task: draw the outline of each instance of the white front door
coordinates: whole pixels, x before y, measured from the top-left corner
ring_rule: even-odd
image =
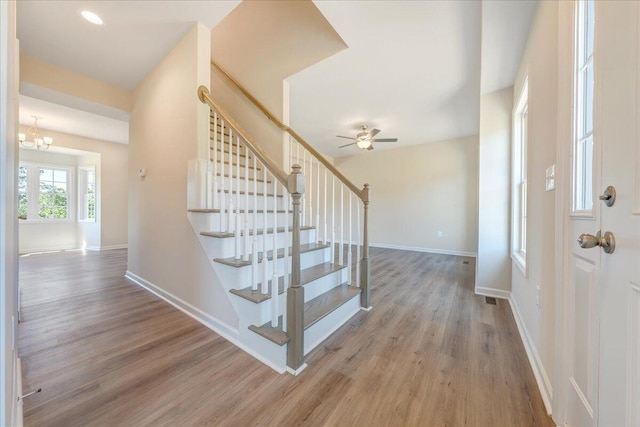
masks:
[[[599,44],[596,81],[600,86],[599,98],[602,154],[601,186],[598,190],[602,192],[606,186],[614,186],[617,196],[612,207],[601,204],[601,230],[613,232],[616,239],[615,253],[603,255],[598,280],[598,298],[601,304],[599,359],[599,401],[598,426],[640,426],[640,75],[638,66],[640,59],[640,2],[597,2],[596,16],[598,29],[596,39]]]
[[[566,425],[577,427],[588,426],[617,427],[640,426],[640,74],[638,64],[640,60],[640,2],[609,1],[594,3],[595,47],[592,60],[594,81],[593,148],[580,142],[581,131],[580,110],[588,96],[588,75],[580,82],[580,70],[585,70],[578,42],[575,73],[577,80],[574,102],[575,131],[578,136],[572,140],[572,213],[569,219],[567,241],[574,242],[581,233],[592,234],[611,232],[615,239],[615,251],[606,254],[603,247],[582,248],[575,242],[568,245],[565,300],[567,326],[565,335],[566,361],[564,377],[567,400]],[[598,198],[611,185],[616,193],[615,202],[610,206]],[[576,2],[575,7],[580,17],[580,7],[591,13],[585,2]],[[581,20],[577,18],[577,36],[581,35]]]

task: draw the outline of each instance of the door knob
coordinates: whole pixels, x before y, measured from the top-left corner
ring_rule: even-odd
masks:
[[[597,246],[601,246],[606,254],[610,254],[614,252],[615,248],[615,236],[610,232],[605,232],[604,237],[599,230],[596,236],[584,233],[580,235],[577,241],[581,248],[592,248]]]
[[[599,200],[603,201],[606,205],[606,206],[610,207],[614,205],[616,198],[616,192],[614,187],[612,186],[608,186],[605,190],[603,194],[599,196]]]

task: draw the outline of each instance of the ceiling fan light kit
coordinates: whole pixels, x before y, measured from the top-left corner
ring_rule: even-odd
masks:
[[[343,148],[354,145],[357,145],[360,149],[373,150],[374,148],[372,144],[374,142],[395,142],[399,139],[395,138],[388,138],[374,139],[373,137],[382,131],[378,129],[372,129],[371,131],[367,131],[367,126],[362,124],[361,128],[361,132],[358,133],[355,138],[346,136],[337,135],[337,137],[351,140],[356,141],[345,145],[343,145],[338,148]]]

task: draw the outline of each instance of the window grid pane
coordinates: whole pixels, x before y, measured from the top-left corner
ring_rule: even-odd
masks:
[[[39,172],[40,176],[39,189],[40,193],[38,198],[39,204],[39,218],[44,219],[68,219],[67,171],[63,170],[57,170],[45,168],[40,168]]]
[[[575,131],[573,147],[573,212],[590,211],[593,207],[593,145],[594,85],[594,66],[593,55],[595,22],[593,0],[582,0],[578,2],[575,41],[578,61],[575,70],[575,108],[574,127]]]

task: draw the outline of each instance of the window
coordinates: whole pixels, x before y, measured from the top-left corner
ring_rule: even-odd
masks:
[[[524,83],[520,97],[514,110],[513,120],[514,128],[513,142],[512,177],[512,257],[524,271],[526,264],[527,232],[527,156],[528,134],[528,78]]]
[[[92,166],[88,167],[80,167],[79,170],[78,193],[79,207],[79,212],[78,216],[80,221],[95,222],[96,218],[96,178],[95,167]]]
[[[28,220],[34,221],[39,220],[45,221],[72,220],[70,189],[72,182],[72,169],[59,166],[52,166],[24,163],[19,166],[18,182],[19,196],[19,215]]]
[[[594,15],[594,0],[581,0],[576,3],[575,41],[574,108],[574,132],[572,156],[572,212],[574,213],[590,215],[593,207],[593,133],[594,79],[594,63],[593,59],[595,22]]]

